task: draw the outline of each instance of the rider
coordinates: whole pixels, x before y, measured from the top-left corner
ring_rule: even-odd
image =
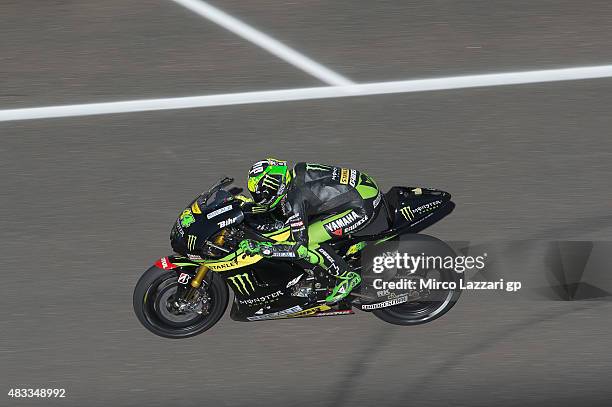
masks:
[[[362,229],[373,219],[381,199],[379,190],[374,180],[364,173],[353,169],[303,162],[297,163],[291,171],[285,161],[268,158],[254,164],[248,173],[248,188],[254,198],[242,204],[244,212],[269,219],[281,218],[285,222],[263,221],[260,230],[280,229],[284,226],[290,226],[291,235],[290,240],[282,242],[261,242],[250,240],[243,240],[240,245],[244,252],[250,255],[260,254],[264,257],[283,258],[299,258],[321,267],[338,280],[330,294],[326,298],[326,302],[332,304],[347,296],[361,281],[359,274],[350,270],[350,266],[324,242],[344,237]],[[309,224],[316,216],[317,220]]]

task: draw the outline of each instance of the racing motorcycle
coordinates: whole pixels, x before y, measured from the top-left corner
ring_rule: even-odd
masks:
[[[326,304],[325,297],[335,285],[335,279],[319,267],[299,261],[279,260],[243,253],[238,244],[244,239],[271,241],[287,241],[290,236],[289,226],[279,225],[278,230],[263,233],[251,224],[241,209],[240,188],[229,188],[234,179],[225,177],[195,199],[180,215],[171,231],[171,244],[175,254],[161,258],[141,276],[134,289],[133,304],[138,320],[150,331],[165,338],[185,338],[200,334],[215,325],[223,315],[230,301],[229,288],[234,294],[230,317],[237,321],[256,321],[310,317],[350,315],[355,308],[373,314],[384,321],[398,325],[413,325],[426,323],[438,318],[451,309],[460,296],[459,275],[451,270],[441,269],[403,275],[399,271],[389,279],[415,279],[434,278],[439,281],[456,283],[440,290],[403,288],[377,290],[362,258],[367,248],[407,240],[417,254],[423,245],[435,243],[441,254],[455,255],[454,251],[440,240],[417,233],[451,213],[455,206],[449,193],[433,189],[395,186],[385,193],[380,193],[375,202],[376,214],[364,229],[331,242],[329,246],[345,259],[354,271],[362,273],[363,282],[344,299],[333,305]]]

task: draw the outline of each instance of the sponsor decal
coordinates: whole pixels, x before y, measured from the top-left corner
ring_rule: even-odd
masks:
[[[404,294],[394,299],[378,303],[372,304],[365,304],[360,307],[365,310],[370,310],[383,308],[404,303],[408,301],[408,294]]]
[[[239,216],[238,216],[231,218],[218,222],[218,226],[219,228],[223,228],[233,224],[237,222],[239,218]]]
[[[268,165],[279,166],[285,166],[287,165],[287,161],[283,161],[271,158],[270,158],[266,161],[270,164]]]
[[[296,317],[300,317],[311,316],[317,313],[318,312],[325,311],[330,309],[332,308],[327,305],[322,305],[316,306],[290,315],[291,318]]]
[[[366,214],[364,217],[359,220],[354,224],[345,228],[344,231],[344,232],[348,233],[354,231],[368,220],[368,216]]]
[[[230,261],[217,264],[208,264],[206,265],[210,270],[217,271],[231,268],[235,267],[239,264],[237,260],[233,260],[235,261]]]
[[[432,202],[427,203],[415,208],[410,207],[412,206],[407,206],[400,209],[400,212],[406,220],[411,221],[415,219],[415,214],[418,215],[424,214],[430,212],[439,207],[442,202],[441,200],[437,200]]]
[[[282,294],[282,290],[281,292],[280,290],[273,293],[269,294],[268,295],[256,298],[250,298],[237,301],[242,305],[249,305],[249,306],[262,304],[276,301]]]
[[[218,215],[228,211],[232,209],[232,205],[227,205],[227,206],[217,209],[207,214],[207,219],[210,219]]]
[[[413,214],[411,209],[410,206],[407,206],[400,209],[400,212],[407,221],[412,221],[410,220],[414,219],[414,214]]]
[[[252,316],[246,319],[250,321],[267,320],[268,319],[283,318],[301,311],[303,309],[299,306],[295,306],[288,309],[272,313]]]
[[[420,206],[413,209],[412,210],[414,213],[419,214],[425,213],[433,210],[437,208],[442,202],[441,200],[437,200],[437,201],[430,202]]]
[[[330,263],[334,263],[334,260],[328,252],[322,248],[318,248],[318,250]]]
[[[339,169],[338,167],[334,167],[332,170],[332,180],[337,181],[339,178]]]
[[[334,220],[324,225],[324,228],[331,234],[338,236],[342,236],[343,232],[342,229],[358,219],[360,217],[353,211],[352,211],[338,219]]]
[[[242,274],[238,274],[232,277],[227,277],[233,284],[240,294],[248,296],[249,292],[254,292],[254,286],[251,281],[248,273],[244,273]]]
[[[202,213],[199,206],[197,202],[195,202],[191,205],[191,209],[192,213],[196,214],[200,214]]]
[[[170,260],[166,257],[162,257],[162,258],[158,260],[155,264],[156,267],[161,268],[165,270],[170,270],[178,267],[178,266],[170,262]]]
[[[286,288],[288,288],[298,283],[298,281],[302,278],[303,274],[302,274],[288,282],[288,285],[287,283]]]
[[[183,211],[179,217],[180,223],[181,226],[187,228],[192,224],[195,222],[195,218],[192,213],[190,209],[188,208]]]
[[[389,296],[391,292],[387,289],[383,290],[381,290],[376,293],[378,297],[380,297]]]
[[[176,225],[176,229],[183,238],[184,235],[184,231],[182,227],[181,228],[180,220],[177,220]]]
[[[364,242],[360,242],[353,245],[347,250],[346,255],[349,255],[354,254],[363,249],[366,245],[366,243]]]
[[[333,258],[327,251],[322,248],[317,248],[318,252],[322,254],[327,260],[330,263],[328,268],[328,272],[333,275],[338,275],[340,271],[339,267],[335,262]]]
[[[295,256],[296,255],[292,252],[277,252],[272,254],[272,257],[289,258],[294,258]]]
[[[195,243],[197,239],[197,236],[193,235],[188,235],[187,244],[187,249],[191,251],[195,249]]]
[[[279,191],[280,189],[281,182],[279,181],[281,180],[276,177],[269,175],[271,174],[267,174],[263,177],[262,181],[262,185],[271,189]]]
[[[357,171],[353,169],[351,169],[350,172],[349,184],[353,187],[357,186],[356,185],[357,179]]]
[[[264,164],[267,168],[268,164],[268,161],[266,160],[262,161],[259,161],[254,164],[249,173],[250,176],[256,175],[260,173],[264,170]]]
[[[336,311],[320,312],[313,315],[311,316],[318,317],[332,316],[341,315],[353,314],[355,313],[351,310],[340,310]]]
[[[178,283],[183,284],[187,284],[191,278],[189,274],[185,273],[181,273],[178,278]]]
[[[340,184],[344,184],[344,185],[348,184],[349,180],[349,169],[345,168],[342,168],[341,171],[340,180]]]
[[[199,261],[204,259],[200,256],[199,255],[187,254],[187,257],[191,260]]]
[[[260,213],[267,212],[268,210],[268,208],[264,206],[260,206],[258,205],[252,207],[251,210],[252,213]]]
[[[288,220],[284,223],[287,224],[288,224],[295,221],[300,220],[300,215],[299,213],[295,213],[293,214],[286,219]]]
[[[307,163],[306,166],[306,170],[309,171],[328,171],[332,170],[332,167],[327,165],[316,164],[312,163]]]
[[[373,202],[373,207],[376,208],[380,203],[382,198],[382,194],[379,192],[377,196]]]

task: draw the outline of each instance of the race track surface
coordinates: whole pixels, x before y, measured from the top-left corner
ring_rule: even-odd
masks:
[[[457,210],[426,232],[440,238],[490,249],[525,240],[536,253],[550,240],[609,241],[612,236],[611,137],[612,78],[552,83],[196,109],[0,123],[0,253],[2,276],[0,338],[1,405],[90,406],[444,406],[606,406],[612,398],[612,303],[608,297],[567,302],[540,294],[546,282],[544,265],[520,258],[530,250],[515,249],[516,259],[505,259],[504,278],[525,281],[519,294],[466,292],[452,311],[434,323],[416,327],[395,327],[362,312],[346,317],[243,323],[231,321],[228,314],[209,333],[178,342],[153,336],[138,323],[132,311],[132,290],[137,279],[156,259],[169,253],[169,227],[186,202],[224,174],[234,176],[242,185],[252,161],[269,156],[295,161],[330,163],[367,170],[382,185],[421,185],[451,191]],[[11,0],[0,3],[0,109],[317,86],[323,83],[170,0],[57,1]],[[606,64],[612,63],[612,4],[608,1],[508,1],[294,2],[217,0],[216,5],[356,82],[365,82]],[[66,388],[66,399],[10,400],[5,393],[16,388]],[[611,281],[594,272],[591,283],[612,293]]]

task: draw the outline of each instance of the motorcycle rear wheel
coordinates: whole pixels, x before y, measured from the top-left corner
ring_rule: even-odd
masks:
[[[461,294],[460,288],[439,291],[434,298],[427,298],[423,301],[413,301],[377,310],[371,311],[375,316],[384,321],[396,325],[402,325],[406,326],[424,324],[432,321],[442,316],[446,313],[455,305]],[[441,280],[447,282],[454,281],[459,288],[461,276],[452,270],[439,271]]]

